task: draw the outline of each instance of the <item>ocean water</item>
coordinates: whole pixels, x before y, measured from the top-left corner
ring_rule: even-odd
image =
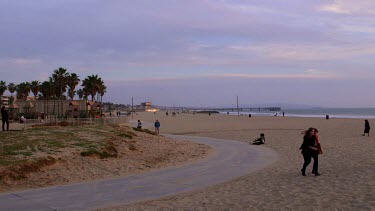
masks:
[[[350,118],[371,119],[375,119],[375,108],[312,108],[310,109],[283,109],[277,113],[277,116],[282,116],[283,111],[285,114],[285,116],[298,117],[308,117],[325,118],[327,114],[331,118]],[[240,115],[247,115],[251,114],[253,116],[275,116],[276,112],[240,112]],[[229,112],[230,115],[237,115],[237,112]],[[220,112],[225,114],[227,112]]]

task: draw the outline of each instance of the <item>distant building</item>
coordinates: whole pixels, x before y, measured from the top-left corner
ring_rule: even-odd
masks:
[[[10,97],[6,96],[1,96],[1,101],[0,102],[1,106],[5,106],[7,109],[9,107],[10,99]]]
[[[135,111],[142,112],[155,112],[159,111],[159,109],[155,107],[152,106],[151,102],[145,102],[141,103],[142,104],[136,106],[135,109]]]

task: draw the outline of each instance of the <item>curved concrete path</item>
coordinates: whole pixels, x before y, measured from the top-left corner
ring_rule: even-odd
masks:
[[[216,151],[206,158],[190,164],[162,169],[147,173],[119,178],[109,179],[90,182],[44,188],[10,193],[0,194],[0,210],[84,210],[134,202],[136,201],[154,199],[169,195],[201,188],[227,181],[250,173],[260,169],[276,161],[278,158],[277,154],[272,150],[261,146],[254,146],[243,142],[200,137],[167,135],[172,138],[183,140],[189,140],[211,146]]]

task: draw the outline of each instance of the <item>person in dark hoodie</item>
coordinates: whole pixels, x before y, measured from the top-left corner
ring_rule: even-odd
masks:
[[[367,133],[369,137],[370,126],[369,122],[366,118],[365,123],[365,127],[363,135],[364,137],[366,133]]]
[[[5,106],[2,106],[1,110],[2,122],[2,130],[5,131],[5,123],[7,126],[7,131],[9,131],[9,118],[7,110],[6,111]]]
[[[303,142],[300,148],[302,154],[304,159],[304,163],[301,172],[303,176],[306,176],[306,168],[311,162],[312,157],[314,161],[312,173],[316,175],[314,176],[319,176],[318,169],[318,158],[319,152],[318,143],[316,139],[316,129],[312,127],[305,131],[304,132]]]

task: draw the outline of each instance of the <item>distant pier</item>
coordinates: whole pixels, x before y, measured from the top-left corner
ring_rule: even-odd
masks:
[[[251,108],[190,108],[187,110],[196,111],[210,111],[227,112],[264,112],[277,112],[281,111],[281,107],[260,107],[254,108],[255,107]]]

